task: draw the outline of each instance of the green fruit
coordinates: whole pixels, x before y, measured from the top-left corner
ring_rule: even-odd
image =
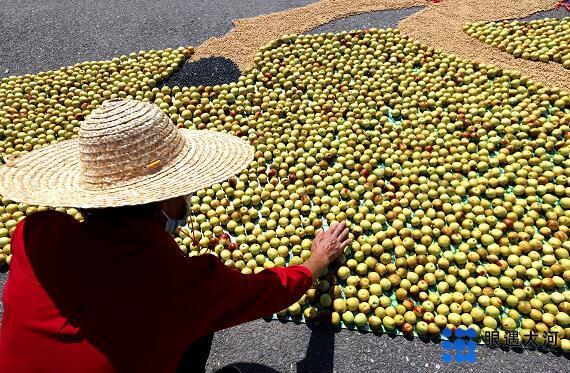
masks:
[[[295,302],[295,303],[288,307],[288,312],[292,315],[299,315],[301,312],[301,307],[299,303]]]
[[[8,237],[0,237],[0,247],[5,247],[5,246],[10,244],[10,238]]]
[[[339,313],[335,312],[332,312],[331,315],[331,324],[334,326],[340,326],[341,319]]]
[[[319,299],[320,304],[324,307],[327,308],[331,306],[332,302],[331,296],[327,293],[323,294],[322,294]]]
[[[354,318],[354,322],[357,327],[361,328],[367,325],[368,319],[364,313],[358,313]]]
[[[346,280],[350,274],[350,269],[344,266],[343,266],[338,269],[338,275],[339,279]]]
[[[570,339],[562,339],[560,342],[560,348],[565,352],[570,352]],[[570,68],[570,63],[569,66]]]
[[[353,297],[346,299],[346,305],[349,311],[357,311],[360,303],[358,299],[354,297]]]
[[[373,295],[372,294],[368,300],[368,303],[372,309],[374,309],[380,306],[380,301],[378,297],[379,296]]]
[[[489,316],[485,316],[483,319],[483,325],[488,328],[495,329],[497,328],[497,322],[495,318]]]
[[[342,318],[343,322],[347,325],[351,325],[354,321],[354,315],[351,311],[347,311],[342,314]]]
[[[570,326],[570,317],[567,313],[563,312],[558,312],[556,315],[556,320],[557,324],[563,327],[565,327]]]
[[[368,318],[368,324],[372,330],[378,331],[376,330],[381,330],[382,324],[382,320],[378,317],[374,315],[373,315]]]
[[[393,330],[395,327],[395,322],[393,318],[389,316],[385,316],[382,320],[382,323],[385,329],[386,328],[388,330]]]
[[[333,305],[334,310],[340,314],[344,313],[347,309],[346,303],[344,300],[344,299],[339,298],[334,300]]]
[[[193,116],[192,111],[188,110],[183,110],[181,114],[182,118],[185,119],[191,119]]]
[[[307,307],[303,312],[303,314],[306,320],[315,320],[318,316],[318,312],[316,308],[312,307]]]
[[[416,330],[419,335],[425,335],[428,333],[429,329],[429,327],[427,323],[423,321],[421,321],[416,324]]]

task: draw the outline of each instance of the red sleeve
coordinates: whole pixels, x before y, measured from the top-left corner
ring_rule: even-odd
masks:
[[[216,316],[213,326],[213,331],[219,330],[263,317],[282,310],[297,301],[312,286],[312,274],[308,268],[303,266],[293,266],[285,268],[274,268],[266,269],[257,274],[245,275],[238,271],[227,267],[220,261],[218,261],[218,270],[210,297],[210,302],[220,301],[222,306]]]
[[[204,255],[192,258],[187,262],[196,270],[208,268],[210,287],[209,293],[204,295],[208,308],[208,316],[209,324],[206,328],[205,334],[223,329],[260,318],[282,310],[297,301],[312,286],[312,273],[307,267],[297,265],[284,268],[276,268],[266,269],[259,273],[246,275],[234,269],[227,267],[217,258],[211,255]]]

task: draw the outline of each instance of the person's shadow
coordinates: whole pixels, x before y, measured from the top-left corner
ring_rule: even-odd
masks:
[[[305,358],[296,364],[297,372],[302,373],[308,372],[331,373],[333,372],[334,362],[334,346],[335,332],[330,326],[322,325],[308,324],[308,327],[312,330]]]
[[[296,363],[296,373],[332,373],[334,365],[334,345],[335,333],[339,331],[328,325],[306,324],[311,331],[311,335],[309,341],[305,358]],[[274,369],[262,364],[245,362],[230,363],[230,366],[238,368],[244,373],[278,373]],[[223,369],[215,373],[223,372]]]

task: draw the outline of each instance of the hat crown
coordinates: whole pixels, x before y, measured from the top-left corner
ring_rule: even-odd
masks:
[[[182,150],[184,146],[184,139],[170,119],[155,105],[135,100],[116,99],[105,101],[88,115],[82,123],[79,132],[80,172],[80,183],[87,189],[103,189],[121,185],[130,180],[157,172],[172,162]]]

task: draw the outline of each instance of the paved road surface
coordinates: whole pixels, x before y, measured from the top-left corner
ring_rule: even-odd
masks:
[[[0,0],[0,77],[30,73],[53,69],[83,61],[107,59],[145,49],[159,49],[200,44],[209,37],[223,35],[231,29],[231,20],[275,12],[308,4],[316,0],[210,0],[206,1],[188,0],[139,0],[135,1],[113,0],[84,1],[68,0],[48,0],[36,1]]]

